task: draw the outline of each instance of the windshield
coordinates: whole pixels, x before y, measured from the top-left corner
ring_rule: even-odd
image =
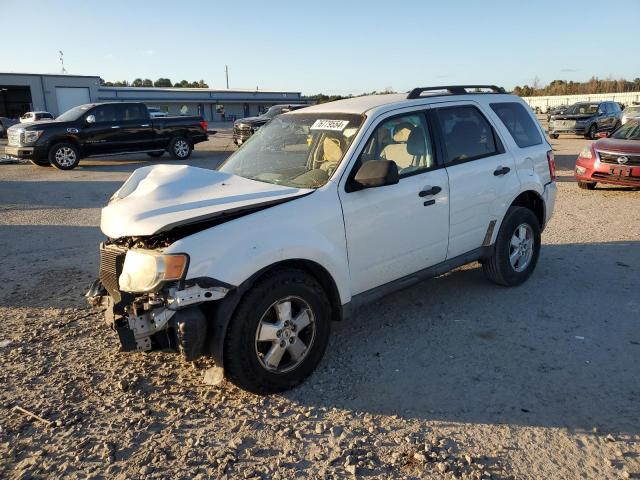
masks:
[[[260,116],[267,118],[273,118],[281,113],[284,108],[285,107],[279,106],[272,106],[263,114]]]
[[[317,188],[325,184],[336,170],[362,123],[363,117],[359,115],[330,113],[299,114],[295,113],[278,117],[259,129],[247,142],[219,167],[220,171],[259,181],[299,188]]]
[[[565,114],[571,115],[588,114],[592,115],[597,113],[598,109],[598,104],[596,103],[591,104],[585,103],[578,103],[573,105],[566,110]]]
[[[80,118],[86,111],[92,107],[92,105],[80,105],[69,110],[60,115],[57,119],[59,121],[74,121]]]
[[[617,139],[636,140],[640,140],[640,121],[630,121],[619,128],[611,134],[611,138]]]

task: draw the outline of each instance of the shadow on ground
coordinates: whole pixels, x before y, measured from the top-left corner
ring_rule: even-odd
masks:
[[[517,288],[504,288],[487,283],[480,268],[468,268],[422,283],[361,310],[358,315],[334,328],[327,356],[317,374],[288,396],[299,403],[457,423],[538,425],[591,431],[594,427],[637,435],[640,431],[640,418],[635,407],[640,403],[640,379],[637,369],[640,358],[640,302],[637,295],[640,284],[640,241],[591,244],[544,245],[539,265],[528,282]]]

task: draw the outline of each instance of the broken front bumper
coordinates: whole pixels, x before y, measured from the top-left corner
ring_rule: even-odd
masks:
[[[166,285],[159,292],[145,293],[136,293],[124,292],[119,289],[118,279],[123,267],[127,249],[119,246],[102,244],[100,248],[100,278],[95,281],[86,295],[88,301],[91,305],[104,307],[105,322],[118,334],[122,351],[146,351],[168,349],[180,352],[189,361],[203,354],[207,332],[207,309],[205,304],[223,298],[228,292],[231,286],[206,278],[201,278],[190,281],[176,282]]]

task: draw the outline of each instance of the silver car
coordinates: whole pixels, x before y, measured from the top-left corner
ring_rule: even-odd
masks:
[[[640,120],[640,105],[630,105],[623,110],[621,119],[620,123],[623,125],[630,120]]]

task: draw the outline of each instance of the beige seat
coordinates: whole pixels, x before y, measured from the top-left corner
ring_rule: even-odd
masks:
[[[323,161],[318,167],[328,173],[328,176],[331,176],[337,167],[342,158],[343,154],[339,139],[330,137],[325,137],[323,144]]]
[[[406,168],[412,165],[414,161],[414,156],[410,154],[407,149],[407,142],[413,129],[412,125],[408,123],[404,123],[397,126],[393,134],[392,140],[396,143],[392,143],[384,147],[381,153],[381,158],[387,160],[391,160],[395,162],[399,169]]]

